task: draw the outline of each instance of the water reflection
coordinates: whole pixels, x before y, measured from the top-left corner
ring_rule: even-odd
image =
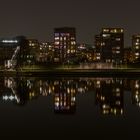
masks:
[[[68,114],[75,113],[76,111],[76,99],[79,98],[75,95],[81,94],[85,94],[89,93],[95,95],[95,103],[93,102],[98,109],[98,113],[100,113],[104,115],[123,115],[124,113],[124,104],[128,104],[124,102],[124,93],[126,92],[131,95],[131,100],[132,105],[139,106],[140,106],[140,80],[136,79],[132,79],[112,78],[65,78],[51,79],[35,77],[22,77],[18,78],[8,77],[1,77],[0,80],[0,89],[1,97],[2,101],[7,102],[12,102],[16,105],[22,106],[27,104],[28,102],[29,101],[37,99],[41,96],[52,96],[53,98],[52,103],[53,101],[54,107],[54,113],[63,113]]]

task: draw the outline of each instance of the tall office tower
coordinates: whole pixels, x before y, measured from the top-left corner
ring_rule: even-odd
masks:
[[[134,61],[140,58],[140,35],[133,35],[132,38],[132,51],[133,59]]]
[[[73,61],[75,54],[76,56],[76,33],[75,28],[65,27],[61,28],[55,28],[54,31],[54,62],[63,64],[72,62],[72,59]]]
[[[95,38],[96,55],[97,55],[96,59],[101,61],[102,62],[112,63],[117,64],[121,64],[123,61],[123,57],[124,41],[124,30],[121,28],[103,28],[101,33],[100,35],[96,35]]]

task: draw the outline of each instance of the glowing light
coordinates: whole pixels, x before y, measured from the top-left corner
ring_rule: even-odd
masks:
[[[55,105],[57,107],[59,107],[59,102],[56,102]]]
[[[139,53],[135,53],[136,56],[139,56]]]
[[[120,88],[116,88],[116,92],[120,92]]]
[[[139,84],[137,82],[135,85],[135,88],[139,88]]]
[[[3,40],[2,43],[18,43],[18,41],[16,40]]]

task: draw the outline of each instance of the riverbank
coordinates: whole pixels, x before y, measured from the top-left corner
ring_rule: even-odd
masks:
[[[14,71],[16,70],[1,70],[0,72],[0,76],[39,76],[54,77],[59,76],[76,77],[87,77],[91,76],[98,77],[102,76],[103,77],[116,77],[133,77],[140,76],[140,69],[109,69],[72,69],[68,68],[70,69],[25,69]]]

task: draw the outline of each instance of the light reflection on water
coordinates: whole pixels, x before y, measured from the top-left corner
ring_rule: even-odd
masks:
[[[105,78],[63,78],[51,79],[35,77],[22,77],[18,78],[8,77],[1,77],[0,85],[1,87],[1,99],[5,104],[8,102],[13,102],[15,106],[16,105],[24,106],[33,100],[38,100],[38,98],[51,96],[52,97],[51,102],[52,102],[54,106],[52,109],[56,113],[69,114],[74,113],[78,111],[76,105],[77,107],[76,101],[78,97],[77,95],[82,94],[88,94],[86,93],[94,94],[94,100],[93,104],[97,107],[98,107],[98,113],[100,113],[103,115],[123,115],[124,113],[124,104],[127,104],[127,102],[124,102],[124,98],[125,92],[128,92],[131,98],[131,104],[135,106],[140,106],[140,81],[139,79]]]
[[[52,139],[57,136],[57,139],[65,139],[68,137],[71,139],[77,139],[81,138],[88,139],[91,137],[100,139],[102,136],[104,140],[105,139],[124,139],[132,137],[135,139],[135,136],[139,136],[140,118],[140,78],[114,78],[116,77],[108,78],[84,78],[71,78],[61,77],[57,78],[33,77],[0,77],[0,101],[1,123],[0,127],[1,133],[1,137],[8,137],[23,138],[27,139],[30,137],[33,139],[38,137],[38,139],[46,138],[51,137]]]

